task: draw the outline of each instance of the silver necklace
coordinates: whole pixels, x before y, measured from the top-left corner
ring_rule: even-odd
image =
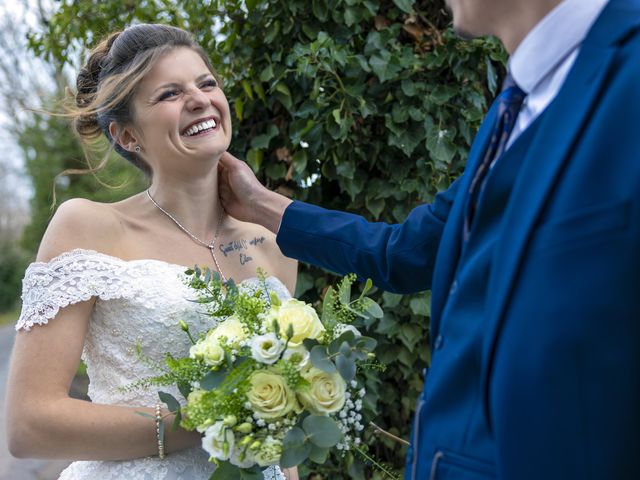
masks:
[[[168,217],[185,233],[194,241],[199,244],[208,248],[214,261],[216,267],[223,281],[227,283],[227,278],[223,273],[215,254],[215,247],[224,215],[224,209],[221,210],[213,240],[209,243],[202,240],[191,232],[178,221],[174,216],[159,205],[153,198],[150,193],[149,189],[147,189],[146,193],[151,202],[163,213]]]

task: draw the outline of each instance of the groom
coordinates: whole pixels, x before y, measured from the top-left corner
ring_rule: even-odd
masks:
[[[417,206],[403,224],[370,223],[358,216],[291,201],[262,187],[245,164],[227,155],[222,162],[221,193],[229,214],[261,224],[278,233],[277,242],[286,255],[342,273],[354,271],[390,291],[409,292],[431,288],[432,362],[416,412],[406,470],[407,479],[503,479],[507,480],[640,479],[640,0],[448,0],[456,30],[468,37],[491,34],[500,38],[511,55],[507,80],[474,140],[465,173],[430,205]]]

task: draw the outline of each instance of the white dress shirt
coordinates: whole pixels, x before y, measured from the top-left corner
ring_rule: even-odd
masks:
[[[509,139],[508,146],[540,115],[556,96],[575,61],[582,43],[588,32],[609,0],[564,0],[545,16],[526,36],[509,59],[508,68],[515,82],[527,95],[524,101]]]

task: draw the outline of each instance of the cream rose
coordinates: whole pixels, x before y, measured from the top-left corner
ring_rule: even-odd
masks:
[[[334,413],[342,409],[344,405],[345,401],[346,384],[343,378],[337,373],[328,373],[313,367],[302,373],[303,378],[309,382],[309,387],[302,390],[298,395],[300,402],[311,412],[318,415],[326,415]]]
[[[191,358],[201,359],[208,365],[214,367],[220,365],[225,360],[225,353],[223,349],[216,338],[208,337],[198,342],[190,348],[189,354]]]
[[[278,307],[273,307],[266,317],[266,322],[267,328],[272,328],[274,318],[278,324],[284,341],[290,324],[293,328],[293,336],[289,341],[289,346],[296,347],[302,345],[303,340],[308,338],[313,339],[317,339],[326,331],[313,307],[301,301],[294,299],[289,299]]]
[[[286,383],[286,380],[276,370],[269,369],[255,371],[250,378],[250,387],[246,397],[251,404],[253,411],[261,417],[267,419],[278,418],[286,415],[293,410],[299,410],[299,405],[295,395]]]
[[[226,337],[228,344],[236,345],[241,341],[247,338],[247,335],[241,323],[237,317],[231,316],[221,323],[209,333],[207,339],[211,338],[219,341],[222,337]]]

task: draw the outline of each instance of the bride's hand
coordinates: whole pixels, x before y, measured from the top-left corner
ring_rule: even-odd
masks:
[[[285,209],[290,204],[291,200],[266,188],[258,181],[250,167],[244,162],[225,152],[220,159],[218,171],[219,194],[222,205],[228,214],[241,221],[257,223],[276,233]]]
[[[297,472],[297,467],[295,467],[284,470],[284,475],[286,480],[299,480],[298,471]]]

